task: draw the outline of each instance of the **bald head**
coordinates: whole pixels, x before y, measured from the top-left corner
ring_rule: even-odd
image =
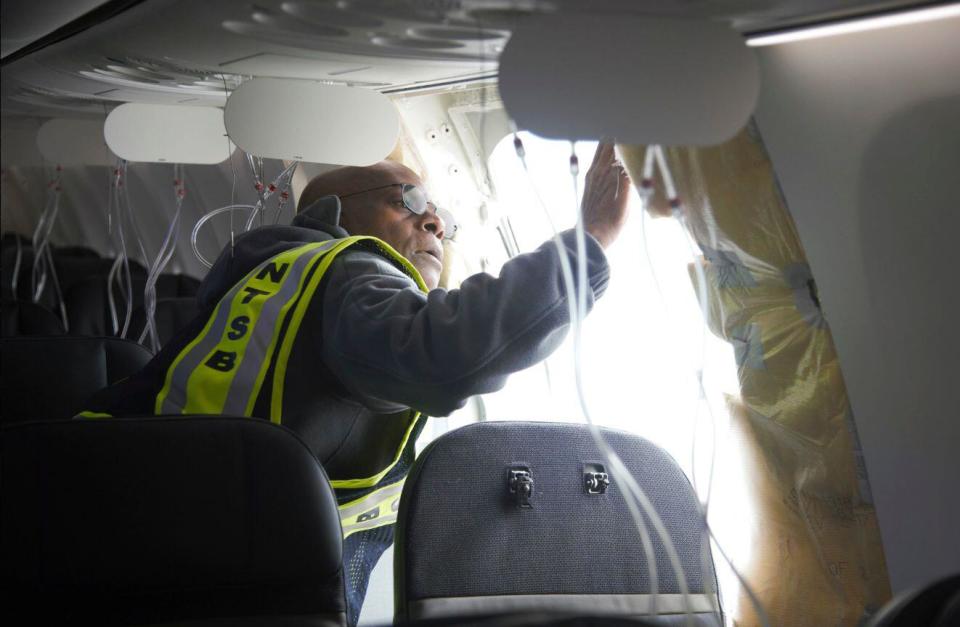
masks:
[[[430,289],[437,287],[442,269],[444,222],[432,209],[418,215],[407,209],[403,199],[402,184],[410,184],[423,188],[423,183],[417,174],[402,164],[391,161],[382,161],[369,167],[343,167],[315,176],[302,191],[298,204],[298,211],[302,211],[324,196],[335,195],[341,198],[340,226],[352,235],[367,235],[376,237],[386,242],[415,266]]]
[[[330,195],[344,196],[365,190],[395,183],[411,183],[422,187],[422,182],[415,172],[400,163],[392,161],[382,161],[373,165],[364,167],[348,166],[335,169],[318,175],[309,182],[301,193],[297,207],[298,213],[321,198]]]

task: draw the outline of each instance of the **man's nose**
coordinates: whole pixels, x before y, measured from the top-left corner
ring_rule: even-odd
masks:
[[[441,217],[439,216],[434,207],[430,207],[420,216],[421,228],[433,234],[439,239],[443,240],[446,225]]]

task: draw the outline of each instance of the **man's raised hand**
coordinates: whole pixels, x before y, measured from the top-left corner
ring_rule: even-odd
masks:
[[[631,181],[623,165],[616,158],[613,143],[601,142],[598,146],[591,166],[587,173],[584,193],[581,206],[585,230],[596,238],[602,247],[606,248],[617,238],[628,216],[628,203]]]

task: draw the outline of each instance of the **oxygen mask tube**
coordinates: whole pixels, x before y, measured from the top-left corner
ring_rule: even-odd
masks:
[[[156,354],[160,349],[160,341],[155,319],[157,301],[156,286],[159,277],[171,259],[176,249],[180,229],[182,206],[185,196],[185,182],[183,166],[174,164],[174,177],[173,181],[175,202],[175,211],[161,246],[148,274],[144,292],[145,326],[137,342],[142,344],[149,334],[152,349]]]
[[[191,247],[195,256],[208,269],[213,266],[213,262],[209,260],[200,252],[198,244],[198,235],[203,225],[216,216],[224,213],[238,211],[250,211],[255,214],[257,209],[256,205],[242,204],[231,204],[210,211],[202,216],[195,224],[191,232]],[[230,244],[232,249],[232,231]]]
[[[692,228],[687,220],[670,170],[665,159],[662,146],[649,146],[645,159],[644,178],[642,184],[644,204],[648,202],[653,192],[653,163],[647,168],[646,161],[654,162],[660,171],[672,217],[676,220],[683,238],[689,249],[698,283],[698,301],[702,317],[699,363],[693,371],[698,388],[698,396],[695,408],[693,426],[693,436],[691,444],[691,478],[695,491],[700,494],[696,469],[696,445],[698,430],[699,409],[701,404],[706,404],[709,416],[713,445],[711,449],[710,466],[706,491],[703,502],[703,516],[707,516],[712,490],[716,454],[716,422],[703,381],[705,366],[705,357],[707,334],[707,321],[710,315],[709,300],[705,274],[701,264],[697,262],[698,253],[692,240]],[[644,233],[644,244],[651,271],[654,276],[652,261],[649,256],[645,230]],[[661,291],[659,295],[666,312],[666,299]],[[646,218],[646,210],[642,214]]]
[[[526,175],[532,191],[545,216],[553,232],[553,239],[559,257],[564,286],[567,294],[568,314],[575,333],[575,349],[579,341],[580,316],[573,273],[565,245],[554,225],[547,208],[531,176],[526,159],[525,149],[519,137],[514,133],[514,147]],[[657,603],[659,594],[659,576],[654,548],[649,531],[640,510],[649,508],[649,500],[645,505],[637,496],[638,491],[629,486],[623,493],[625,503],[639,533],[647,567],[651,586],[651,601],[649,615],[658,615]],[[608,466],[612,470],[616,469],[616,475],[625,477],[625,484],[633,480],[629,472],[624,468],[622,463],[609,448],[596,427],[590,420],[589,411],[585,415],[592,435]],[[575,350],[577,376],[578,385],[577,390],[582,410],[587,408],[582,391],[578,354]],[[571,171],[578,171],[576,160],[571,160]],[[678,562],[673,567],[683,576]],[[692,615],[688,613],[687,622],[691,624]],[[579,217],[579,199],[577,199],[577,213]],[[685,604],[689,610],[689,600]]]
[[[271,193],[275,190],[279,196],[277,207],[273,223],[274,225],[278,224],[283,211],[290,197],[290,190],[292,183],[292,179],[300,161],[295,161],[289,166],[277,177],[277,181]]]
[[[271,183],[264,185],[262,177],[262,158],[259,162],[259,170],[252,156],[248,154],[247,161],[250,166],[255,185],[254,186],[258,196],[258,202],[255,209],[249,217],[243,230],[248,231],[252,228],[256,216],[260,215],[260,226],[263,226],[263,214],[265,213],[267,200],[279,190],[281,191],[281,196],[274,222],[276,224],[279,219],[280,212],[289,196],[288,189],[294,172],[300,161],[295,161],[281,172]]]
[[[769,627],[770,623],[765,611],[756,594],[736,567],[719,542],[708,522],[708,515],[714,475],[716,456],[716,421],[703,380],[705,363],[706,327],[710,314],[709,295],[704,268],[696,261],[697,253],[691,240],[694,232],[688,217],[685,212],[662,148],[658,145],[648,146],[645,156],[640,196],[644,204],[642,211],[645,220],[649,200],[653,194],[653,178],[655,165],[660,172],[672,217],[677,220],[694,260],[694,267],[699,285],[699,302],[703,319],[700,362],[694,373],[698,386],[698,401],[694,419],[694,427],[691,456],[691,472],[693,485],[697,491],[695,455],[700,402],[706,403],[711,425],[711,434],[713,439],[705,498],[703,502],[697,501],[698,508],[706,538],[712,541],[746,593],[763,627]],[[668,311],[666,299],[660,290],[655,268],[649,255],[645,229],[643,235],[648,266],[659,293],[663,310]],[[716,247],[717,235],[713,223],[706,219],[711,243]],[[704,550],[702,557],[705,564],[709,559],[706,550],[706,544],[702,543]]]
[[[256,216],[261,216],[261,227],[263,224],[263,214],[265,213],[267,200],[279,191],[281,192],[274,224],[279,220],[279,215],[289,195],[288,190],[295,170],[300,161],[296,161],[286,168],[265,187],[254,169],[255,186],[259,199],[256,207],[249,217],[243,230],[248,231],[252,228]]]
[[[149,257],[146,251],[143,240],[130,199],[129,184],[122,186],[124,200],[126,207],[126,214],[134,237],[141,255],[141,257],[145,266],[149,264]],[[122,168],[124,180],[128,180],[128,162],[124,161]]]
[[[707,333],[706,321],[709,313],[705,280],[702,268],[694,262],[699,281],[699,296],[702,318],[699,362],[693,373],[697,383],[697,395],[694,403],[693,418],[693,431],[691,442],[690,478],[698,499],[698,506],[705,521],[707,516],[712,488],[716,456],[716,423],[703,382]],[[660,170],[672,216],[678,221],[684,241],[688,244],[692,258],[696,259],[697,254],[685,229],[682,206],[670,172],[667,167],[661,146],[650,146],[645,153],[642,177],[640,187],[640,196],[643,203],[641,217],[644,252],[665,316],[669,319],[674,319],[669,314],[664,294],[662,290],[649,253],[649,244],[646,227],[647,205],[654,192],[653,174],[655,165]],[[696,459],[700,406],[706,402],[709,415],[713,445],[711,452],[707,491],[704,501],[700,502]],[[701,568],[704,573],[710,572],[710,538],[707,527],[703,525],[701,544]],[[719,616],[721,612],[719,601],[719,590],[714,589],[712,580],[704,579],[706,593],[715,595],[714,611]]]
[[[46,286],[47,275],[46,258],[45,252],[49,244],[49,240],[56,217],[60,187],[60,166],[57,166],[56,178],[48,183],[47,189],[53,191],[47,195],[44,209],[32,236],[32,245],[34,252],[34,262],[31,274],[31,301],[37,304]]]
[[[107,294],[114,334],[124,338],[128,331],[132,315],[133,297],[133,287],[125,236],[124,232],[122,199],[123,177],[125,170],[125,161],[121,159],[114,170],[114,180],[111,190],[113,199],[111,206],[116,211],[116,234],[119,245],[117,257],[112,266],[107,278]],[[126,309],[123,324],[119,325],[119,317],[113,291],[114,280],[126,302]]]
[[[114,249],[112,252],[116,252],[115,236],[114,231],[114,208],[116,179],[119,174],[119,162],[112,171],[108,183],[107,208],[107,212],[108,241]],[[119,330],[119,326],[115,304],[112,292],[113,277],[116,271],[117,263],[117,259],[115,259],[110,268],[107,278],[107,286],[108,308],[110,313],[112,334],[116,335]]]
[[[246,157],[254,183],[254,188],[258,197],[256,208],[251,214],[245,224],[244,231],[249,231],[252,227],[254,219],[259,215],[261,216],[261,227],[263,224],[262,217],[262,213],[265,208],[266,198],[266,191],[262,178],[263,163],[262,158],[258,160],[250,153],[246,153]]]
[[[23,251],[22,250],[22,243],[18,234],[15,239],[16,245],[16,254],[14,263],[13,274],[11,281],[11,289],[15,299],[16,298],[18,283],[18,277],[22,262]]]
[[[34,253],[34,262],[31,271],[30,301],[36,303],[45,286],[46,278],[43,265],[43,257],[37,254],[39,248],[43,241],[47,223],[49,219],[51,207],[51,200],[48,196],[44,209],[41,214],[33,233],[31,242]]]
[[[31,275],[32,301],[37,304],[46,286],[48,271],[53,286],[58,307],[65,331],[69,331],[69,322],[53,258],[50,240],[59,210],[62,187],[62,167],[58,165],[56,169],[56,178],[47,186],[53,192],[41,217],[33,236],[34,263]],[[20,248],[18,239],[18,257],[14,270],[14,294],[16,289],[16,275],[19,271],[20,259]]]
[[[656,531],[671,564],[684,603],[685,624],[689,627],[695,625],[688,584],[682,564],[668,531],[654,505],[626,466],[605,440],[597,425],[593,422],[586,399],[582,373],[582,323],[586,316],[586,290],[588,286],[586,251],[586,237],[579,195],[579,164],[574,150],[576,145],[571,143],[570,172],[573,184],[575,209],[577,213],[576,234],[577,260],[577,309],[573,329],[576,390],[581,409],[595,443],[611,470],[641,507]]]
[[[289,198],[289,189],[295,169],[301,162],[296,161],[286,168],[268,185],[264,186],[256,172],[252,157],[248,155],[248,160],[254,173],[255,186],[258,196],[257,205],[241,204],[231,204],[212,210],[201,217],[194,226],[191,233],[191,246],[195,255],[202,264],[209,269],[214,264],[204,257],[198,247],[198,235],[203,225],[216,216],[227,212],[244,211],[251,212],[244,226],[244,231],[248,231],[252,228],[257,215],[262,215],[267,200],[279,192],[279,200],[274,223],[276,224],[285,205]],[[233,243],[233,234],[231,229],[231,251]]]
[[[190,239],[192,251],[201,264],[208,269],[212,267],[213,262],[207,259],[199,250],[198,239],[199,233],[204,224],[213,218],[224,213],[229,213],[230,219],[230,239],[229,244],[232,258],[234,247],[234,222],[233,213],[237,211],[250,211],[250,219],[247,223],[252,224],[252,220],[259,210],[259,200],[257,205],[235,203],[235,195],[237,176],[236,167],[233,161],[233,157],[231,153],[230,160],[233,177],[231,192],[231,204],[212,210],[203,215],[195,224],[192,230]],[[256,169],[252,161],[253,157],[247,153],[246,157],[254,175],[255,187],[263,185],[258,182]],[[261,191],[258,189],[258,199]],[[228,137],[228,147],[230,146]]]
[[[129,252],[126,242],[126,237],[123,226],[118,230],[123,253],[123,277],[126,281],[122,291],[126,301],[126,306],[123,326],[120,331],[120,338],[126,338],[132,318],[133,298],[134,294]],[[118,220],[122,225],[124,213],[121,209],[124,200],[129,202],[129,196],[127,192],[127,160],[121,160],[121,171],[122,175],[118,180],[117,192],[118,196],[117,200]],[[128,203],[126,213],[130,220],[131,231],[134,231],[135,223],[132,219],[132,213]]]

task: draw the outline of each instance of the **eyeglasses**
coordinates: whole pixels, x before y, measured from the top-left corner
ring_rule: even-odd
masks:
[[[339,196],[341,199],[383,189],[394,187],[401,187],[401,198],[403,206],[413,214],[422,215],[432,208],[435,214],[439,216],[444,224],[444,239],[450,240],[454,239],[459,228],[451,213],[439,208],[431,201],[420,187],[407,183],[394,183]]]

